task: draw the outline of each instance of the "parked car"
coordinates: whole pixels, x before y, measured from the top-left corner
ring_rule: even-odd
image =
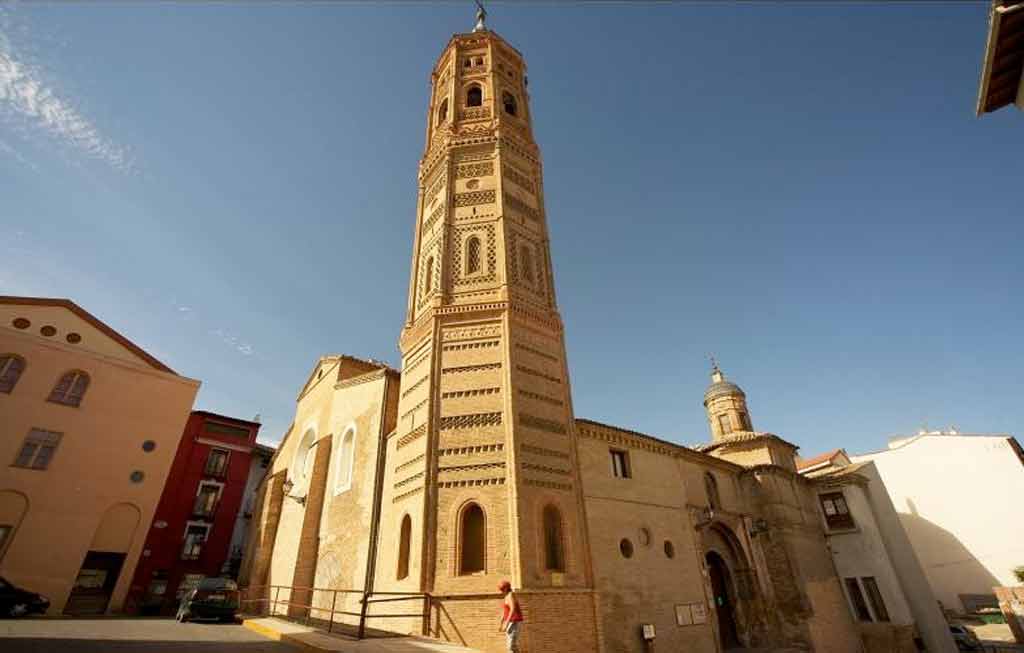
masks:
[[[983,649],[980,641],[974,633],[966,626],[959,624],[949,624],[950,632],[960,651],[982,651]]]
[[[48,610],[50,603],[49,599],[41,595],[18,587],[12,584],[0,576],[0,616],[9,617],[20,617],[35,613],[42,614]]]
[[[194,619],[215,619],[225,621],[234,621],[239,605],[239,593],[236,583],[232,580],[224,578],[204,578],[196,588],[186,593],[181,600],[176,617],[177,621],[184,622]]]

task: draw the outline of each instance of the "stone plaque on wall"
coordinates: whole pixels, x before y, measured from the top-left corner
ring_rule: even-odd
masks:
[[[707,607],[702,603],[691,604],[691,615],[693,624],[703,624],[707,623]]]

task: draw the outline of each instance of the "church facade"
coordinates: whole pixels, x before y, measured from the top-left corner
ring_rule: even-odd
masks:
[[[863,646],[829,552],[814,481],[796,473],[795,445],[753,427],[744,392],[716,368],[703,400],[711,432],[711,443],[692,449],[632,431],[575,417],[549,247],[540,152],[533,138],[523,55],[480,22],[474,32],[454,35],[433,68],[406,316],[400,337],[401,369],[345,355],[323,356],[298,395],[296,416],[267,473],[242,571],[242,583],[273,612],[320,619],[332,605],[350,623],[365,609],[370,628],[428,635],[488,651],[504,650],[499,632],[497,583],[508,578],[518,592],[526,617],[522,651],[590,652],[649,651],[645,633],[661,651],[716,651],[745,647],[854,653]],[[365,595],[393,601],[362,604]]]

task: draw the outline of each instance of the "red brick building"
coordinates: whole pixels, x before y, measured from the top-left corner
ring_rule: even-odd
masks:
[[[136,611],[153,614],[173,612],[183,594],[205,577],[229,574],[231,544],[250,475],[261,469],[253,458],[263,456],[265,448],[255,442],[261,424],[203,411],[193,411],[188,420],[146,539],[145,546],[133,579],[128,606]]]

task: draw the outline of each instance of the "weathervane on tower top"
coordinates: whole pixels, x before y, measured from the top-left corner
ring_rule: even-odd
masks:
[[[486,10],[480,0],[474,0],[477,7],[476,18],[477,22],[472,32],[482,31],[486,30],[485,22],[487,14]]]

